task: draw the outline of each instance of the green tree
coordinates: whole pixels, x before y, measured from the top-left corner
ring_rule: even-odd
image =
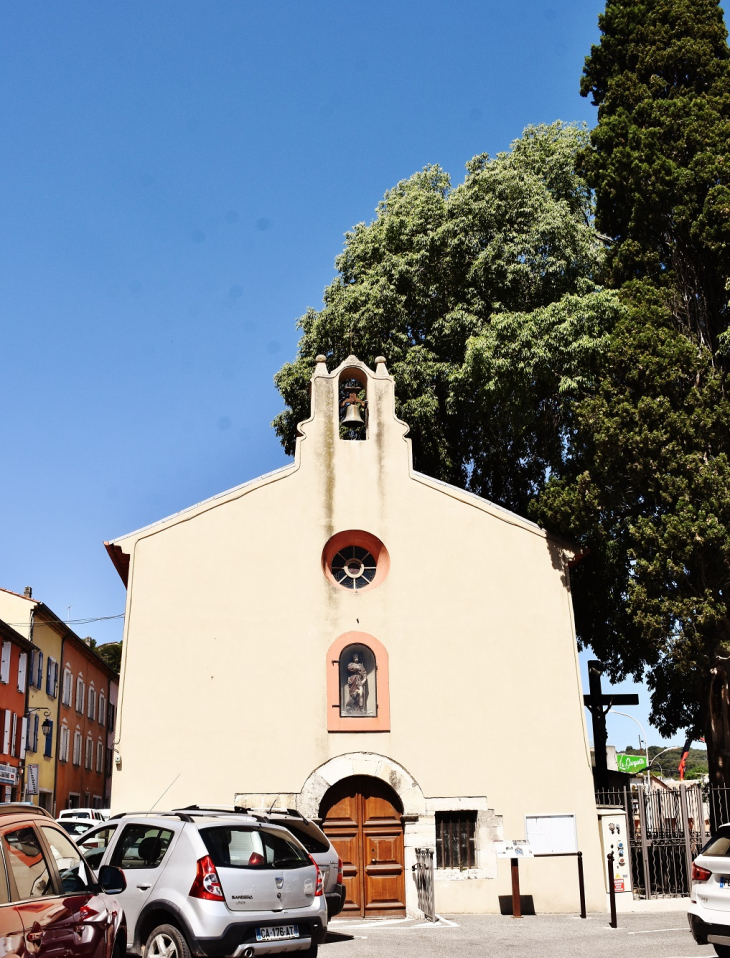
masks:
[[[587,60],[581,90],[599,106],[599,122],[579,163],[596,195],[596,221],[608,245],[606,276],[621,292],[624,313],[612,332],[598,389],[584,397],[574,410],[575,444],[561,474],[553,477],[532,511],[546,525],[574,534],[589,554],[575,573],[576,618],[580,635],[618,676],[631,672],[638,677],[648,667],[653,722],[667,735],[683,727],[706,738],[711,781],[730,785],[730,617],[727,598],[730,587],[730,409],[727,396],[728,280],[730,276],[730,191],[728,184],[730,116],[730,54],[721,10],[716,0],[609,0],[600,22],[602,38]]]
[[[608,263],[615,285],[640,277],[672,290],[670,306],[678,327],[715,353],[726,330],[728,318],[727,280],[730,275],[730,55],[722,11],[717,0],[609,0],[599,22],[603,37],[587,59],[580,91],[598,106],[598,123],[591,135],[591,148],[583,154],[583,170],[596,195],[596,226],[611,239]]]
[[[351,332],[356,353],[368,361],[384,351],[397,382],[398,414],[409,423],[416,468],[523,512],[544,483],[548,471],[558,467],[564,455],[572,400],[597,363],[619,309],[615,295],[601,290],[593,280],[605,254],[592,228],[592,197],[575,169],[576,153],[587,146],[587,133],[577,125],[556,124],[528,128],[509,151],[491,159],[484,154],[468,162],[466,180],[454,189],[445,171],[430,166],[386,193],[371,224],[360,224],[346,234],[345,249],[336,262],[338,275],[325,291],[322,311],[309,310],[298,322],[302,331],[297,361],[283,365],[275,380],[288,407],[273,423],[287,452],[293,452],[297,423],[308,416],[308,386],[316,354],[325,353],[332,368],[348,356]]]

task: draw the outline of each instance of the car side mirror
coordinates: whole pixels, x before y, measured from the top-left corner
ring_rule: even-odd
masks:
[[[98,876],[99,884],[104,892],[111,894],[120,894],[126,889],[127,885],[125,877],[122,871],[117,867],[108,865],[104,865],[99,869]]]

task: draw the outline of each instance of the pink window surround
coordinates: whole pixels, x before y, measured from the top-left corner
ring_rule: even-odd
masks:
[[[389,680],[388,654],[383,644],[372,635],[352,630],[340,636],[332,644],[327,653],[327,728],[329,732],[373,732],[390,731]],[[377,715],[373,717],[344,717],[340,715],[340,655],[346,647],[353,644],[360,644],[368,647],[374,655],[376,664],[376,677]]]
[[[368,585],[348,594],[357,595],[375,588],[383,582],[389,572],[390,562],[389,553],[381,540],[372,534],[361,530],[347,530],[336,534],[329,539],[324,548],[322,556],[322,567],[324,575],[334,587],[345,592],[350,592],[336,582],[332,574],[330,566],[337,553],[342,549],[348,546],[355,546],[360,547],[371,553],[376,563],[376,572],[374,580]]]

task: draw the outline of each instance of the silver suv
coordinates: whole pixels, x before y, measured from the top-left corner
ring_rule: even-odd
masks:
[[[332,843],[316,823],[306,818],[295,809],[258,809],[239,806],[209,806],[191,805],[179,810],[193,815],[206,814],[241,814],[253,816],[257,821],[280,825],[284,827],[298,839],[316,862],[323,877],[328,919],[333,918],[341,912],[345,902],[346,892],[343,876],[343,863]]]
[[[313,958],[326,932],[327,915],[321,871],[301,843],[283,827],[258,821],[254,816],[176,812],[117,815],[86,833],[78,844],[91,868],[110,863],[124,871],[128,888],[118,896],[126,914],[129,934],[127,952],[150,958],[188,958],[192,955],[236,958],[291,951],[304,951]]]

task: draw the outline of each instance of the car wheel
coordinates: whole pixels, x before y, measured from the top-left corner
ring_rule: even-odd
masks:
[[[730,946],[714,944],[714,947],[718,958],[730,958]]]
[[[301,953],[308,958],[317,958],[318,950],[318,943],[312,943],[309,948],[305,951]]]
[[[163,924],[153,929],[148,938],[145,948],[145,958],[190,958],[190,949],[184,936],[176,927],[169,924]]]

